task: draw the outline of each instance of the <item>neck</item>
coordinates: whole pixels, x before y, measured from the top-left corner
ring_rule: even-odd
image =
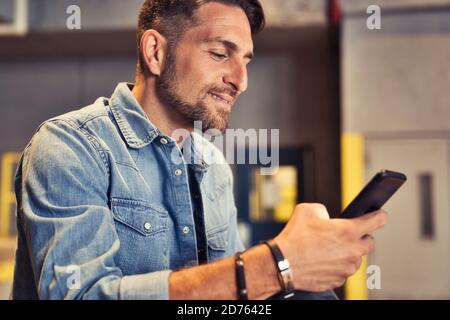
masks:
[[[189,124],[177,111],[161,102],[156,93],[156,88],[155,79],[149,78],[137,81],[132,91],[132,93],[152,123],[164,134],[171,137],[173,132],[178,129],[185,129],[189,131],[193,130],[192,124]]]

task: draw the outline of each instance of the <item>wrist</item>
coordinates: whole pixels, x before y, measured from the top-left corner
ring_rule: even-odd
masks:
[[[294,294],[295,287],[294,289],[293,274],[290,265],[289,260],[286,258],[275,240],[271,239],[273,240],[263,241],[263,242],[270,250],[275,263],[276,263],[278,279],[285,299],[292,297]]]
[[[253,300],[266,299],[279,292],[282,290],[278,279],[277,268],[269,248],[265,245],[258,245],[244,252],[242,256],[245,262],[245,276],[247,280],[248,299]]]

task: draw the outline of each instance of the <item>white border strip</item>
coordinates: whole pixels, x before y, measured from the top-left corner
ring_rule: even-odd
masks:
[[[14,23],[10,24],[0,24],[0,36],[5,35],[18,35],[22,36],[26,34],[28,30],[28,0],[15,0],[14,17]]]

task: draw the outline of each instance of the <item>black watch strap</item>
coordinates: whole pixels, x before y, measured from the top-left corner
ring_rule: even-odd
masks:
[[[264,245],[265,244],[269,247],[273,257],[276,263],[278,271],[278,277],[282,288],[284,292],[284,299],[288,298],[294,295],[294,290],[293,277],[289,262],[284,256],[279,247],[274,240],[263,241]]]

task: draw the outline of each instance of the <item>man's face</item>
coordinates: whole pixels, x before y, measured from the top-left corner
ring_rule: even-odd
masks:
[[[191,124],[195,121],[202,121],[203,131],[214,128],[224,132],[227,127],[229,114],[237,98],[247,87],[247,66],[253,55],[253,45],[249,21],[243,10],[238,7],[211,2],[201,7],[196,13],[200,23],[186,31],[175,47],[173,51],[168,53],[168,62],[157,83],[157,93],[159,97],[168,107],[173,108]]]

